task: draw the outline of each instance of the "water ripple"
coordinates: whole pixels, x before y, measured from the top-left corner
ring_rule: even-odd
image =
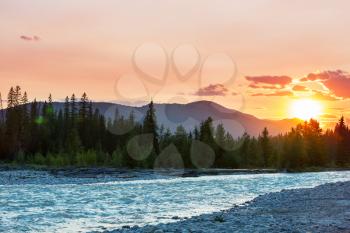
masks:
[[[171,222],[173,216],[188,217],[229,208],[236,204],[240,204],[261,194],[293,188],[312,187],[323,183],[350,180],[350,172],[342,172],[303,173],[295,174],[265,174],[243,175],[207,176],[195,178],[169,178],[138,180],[119,180],[108,179],[104,182],[98,179],[93,182],[84,182],[75,178],[64,178],[63,182],[53,179],[60,179],[48,174],[40,174],[38,176],[53,180],[53,185],[36,183],[20,184],[13,183],[0,185],[0,232],[71,232],[113,229],[128,225],[140,225]],[[2,172],[2,177],[6,176],[6,172]],[[33,173],[34,177],[39,174]]]

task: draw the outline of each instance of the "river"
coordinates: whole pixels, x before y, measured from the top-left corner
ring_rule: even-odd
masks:
[[[177,217],[182,218],[203,214],[230,208],[236,204],[241,204],[259,195],[284,189],[312,187],[325,183],[350,180],[350,171],[306,173],[245,174],[208,176],[185,178],[169,176],[159,176],[153,175],[142,177],[125,179],[109,177],[97,178],[87,178],[57,177],[47,172],[21,171],[0,171],[0,232],[83,232],[100,231],[136,225],[141,226],[148,224],[164,223],[176,221]]]

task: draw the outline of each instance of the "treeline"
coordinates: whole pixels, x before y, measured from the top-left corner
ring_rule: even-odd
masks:
[[[127,118],[116,113],[114,119],[106,119],[98,109],[94,109],[92,104],[85,92],[79,99],[74,95],[66,98],[63,109],[55,109],[51,94],[46,102],[28,101],[27,92],[22,93],[21,88],[18,86],[9,90],[7,101],[7,108],[1,111],[0,120],[0,160],[4,162],[12,162],[22,164],[33,164],[58,167],[67,166],[106,166],[136,168],[170,167],[203,168],[215,167],[220,168],[276,168],[299,169],[311,167],[346,167],[350,165],[350,131],[342,116],[333,130],[328,129],[324,133],[316,119],[298,125],[286,134],[271,137],[266,127],[257,138],[245,134],[235,140],[224,128],[222,124],[214,126],[211,117],[204,121],[189,132],[180,124],[174,133],[162,126],[158,126],[153,103],[149,103],[149,108],[141,122],[136,121],[133,112]]]

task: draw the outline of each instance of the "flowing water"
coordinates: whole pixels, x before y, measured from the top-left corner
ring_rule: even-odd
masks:
[[[8,171],[1,171],[0,176],[0,232],[79,232],[100,231],[119,228],[126,225],[132,226],[174,221],[173,216],[188,217],[230,208],[235,204],[240,204],[261,194],[278,191],[283,189],[312,187],[329,182],[344,181],[350,180],[350,171],[336,172],[304,173],[288,174],[284,173],[206,176],[191,178],[161,177],[129,179],[71,178],[58,178],[45,172],[35,172],[27,171],[24,178]],[[23,183],[23,179],[30,180]]]

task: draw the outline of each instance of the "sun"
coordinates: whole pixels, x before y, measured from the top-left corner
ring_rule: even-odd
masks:
[[[302,100],[297,100],[292,103],[291,108],[291,115],[294,117],[299,118],[304,120],[308,120],[312,118],[317,118],[322,112],[322,104],[318,101],[313,100],[309,99],[300,99]]]

